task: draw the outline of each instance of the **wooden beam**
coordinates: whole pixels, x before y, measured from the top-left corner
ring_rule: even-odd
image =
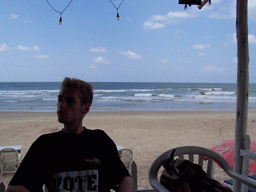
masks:
[[[245,148],[245,140],[247,133],[247,124],[248,104],[248,100],[249,78],[249,58],[248,35],[248,7],[247,9],[248,4],[248,0],[237,0],[236,17],[236,24],[237,46],[238,65],[237,70],[237,98],[236,121],[235,139],[234,160],[234,169],[237,173],[242,174],[243,158],[240,154],[240,150]],[[234,180],[234,192],[241,192],[241,182]]]

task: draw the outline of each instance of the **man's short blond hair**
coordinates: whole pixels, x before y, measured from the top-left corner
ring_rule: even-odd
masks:
[[[66,77],[63,81],[61,87],[70,88],[77,88],[79,92],[79,96],[81,104],[83,105],[89,103],[91,106],[93,99],[93,88],[91,84],[85,81],[83,81],[79,79]]]

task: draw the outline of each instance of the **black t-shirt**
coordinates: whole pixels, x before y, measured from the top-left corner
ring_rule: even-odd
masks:
[[[81,134],[68,134],[61,131],[55,133],[47,134],[40,136],[31,146],[14,176],[8,185],[23,185],[31,192],[36,192],[41,191],[44,183],[49,191],[96,191],[105,192],[119,184],[122,178],[129,176],[129,174],[119,157],[116,146],[110,137],[103,130],[91,130],[85,129]]]

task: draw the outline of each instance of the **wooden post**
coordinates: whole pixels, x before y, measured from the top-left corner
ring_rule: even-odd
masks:
[[[243,158],[243,162],[242,173],[243,176],[248,176],[249,163],[250,159],[249,157],[245,156],[243,156],[241,152],[240,150],[240,154]],[[250,142],[251,144],[250,136],[248,135],[246,135],[245,142],[245,148],[246,152],[249,152],[250,150]],[[244,192],[248,192],[248,185],[244,184],[242,184],[241,187],[241,191]]]
[[[234,170],[239,173],[242,174],[243,157],[240,154],[240,149],[245,149],[245,141],[247,130],[247,125],[248,103],[248,98],[249,76],[249,72],[248,68],[249,62],[248,34],[248,23],[247,21],[248,17],[247,10],[248,0],[237,0],[237,6],[236,10],[237,12],[236,24],[237,46],[238,65],[237,72],[237,99],[236,122],[235,140],[234,159]],[[234,192],[241,192],[241,182],[234,180]]]

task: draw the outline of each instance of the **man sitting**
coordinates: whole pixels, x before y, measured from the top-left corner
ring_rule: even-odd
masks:
[[[119,157],[117,149],[115,144],[109,136],[102,130],[90,130],[83,127],[82,123],[83,119],[90,109],[93,99],[93,87],[88,83],[78,79],[64,78],[58,98],[57,111],[58,121],[64,124],[64,128],[61,131],[40,136],[31,146],[14,176],[10,182],[8,187],[7,192],[36,192],[43,191],[43,185],[45,185],[48,191],[91,191],[108,192],[118,185],[119,191],[125,191],[129,192],[133,191],[133,181]]]

